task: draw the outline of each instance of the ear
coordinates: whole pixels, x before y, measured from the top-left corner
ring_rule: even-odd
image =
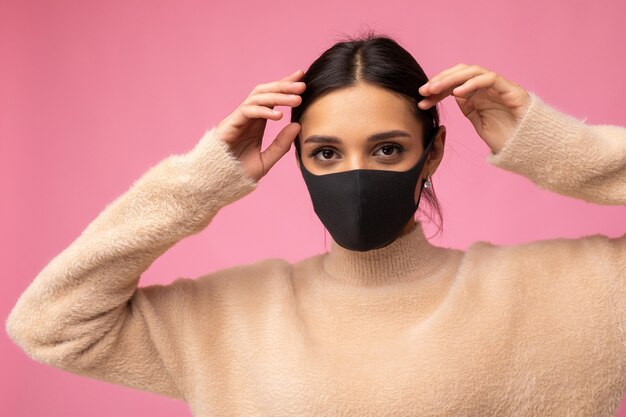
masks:
[[[434,142],[431,147],[427,160],[426,165],[426,171],[432,176],[437,169],[442,159],[444,154],[446,135],[446,128],[444,125],[440,125],[439,130],[436,137]]]

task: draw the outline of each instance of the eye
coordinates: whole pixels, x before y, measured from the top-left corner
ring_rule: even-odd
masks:
[[[378,151],[382,151],[382,154],[383,158],[393,158],[397,156],[405,150],[403,146],[398,144],[385,144],[378,149]],[[394,153],[394,150],[398,152]]]
[[[328,147],[322,146],[315,148],[309,155],[311,158],[320,160],[321,161],[326,161],[330,159],[333,154],[335,154],[335,151]],[[321,158],[317,158],[318,153],[319,154],[323,157]]]

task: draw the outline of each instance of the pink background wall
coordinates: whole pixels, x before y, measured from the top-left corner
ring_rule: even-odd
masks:
[[[566,0],[548,2],[384,1],[247,2],[237,1],[62,1],[0,0],[0,181],[1,187],[0,224],[2,231],[0,313],[3,323],[19,295],[51,258],[67,246],[108,203],[127,190],[133,181],[168,154],[190,151],[203,132],[231,112],[258,83],[273,81],[309,64],[344,33],[354,35],[362,27],[392,35],[415,56],[429,76],[460,62],[480,65],[500,73],[541,96],[547,103],[590,124],[626,125],[624,106],[626,56],[624,52],[626,3],[618,1],[598,3]],[[444,211],[445,232],[432,243],[462,248],[479,239],[505,244],[562,236],[577,237],[597,232],[616,237],[626,232],[625,208],[594,205],[542,191],[526,179],[488,165],[486,147],[450,97],[443,101],[442,123],[449,129],[446,155],[434,179]],[[141,286],[169,282],[176,276],[196,276],[212,270],[267,257],[281,257],[293,261],[324,251],[324,229],[314,213],[304,182],[295,164],[292,149],[261,182],[256,191],[221,211],[207,230],[178,244],[154,263],[142,277]],[[3,332],[0,336],[1,361],[0,416],[190,416],[185,404],[167,398],[80,377],[31,361]],[[288,121],[288,111],[283,121],[267,123],[266,139],[272,138]]]

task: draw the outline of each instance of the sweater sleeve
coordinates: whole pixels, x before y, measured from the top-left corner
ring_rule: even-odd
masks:
[[[177,280],[169,286],[157,285],[137,288],[140,276],[161,255],[183,238],[198,233],[206,227],[220,208],[244,196],[256,188],[257,182],[248,176],[225,142],[213,137],[215,126],[205,133],[192,150],[185,154],[169,156],[151,168],[132,184],[128,190],[109,204],[104,209],[69,246],[51,260],[38,274],[18,299],[5,322],[7,334],[32,359],[73,373],[186,401],[181,384],[182,364],[173,352],[176,348],[175,334],[185,319],[179,296],[184,288],[189,288],[189,280]]]
[[[535,93],[529,92],[531,101],[521,121],[506,141],[504,147],[495,155],[492,151],[486,159],[495,166],[523,175],[540,187],[559,194],[584,200],[591,203],[609,205],[626,205],[626,128],[613,125],[589,125],[544,103]]]

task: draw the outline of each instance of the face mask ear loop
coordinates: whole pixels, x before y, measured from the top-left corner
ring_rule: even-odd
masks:
[[[439,130],[439,127],[436,127],[433,134],[431,140],[430,138],[429,142],[424,151],[425,159],[426,155],[430,152],[431,146],[434,142],[436,138],[437,134]],[[416,211],[418,209],[422,194],[423,194],[424,185],[428,180],[428,175],[424,178],[423,178],[420,186],[420,190],[417,201],[415,207]]]
[[[425,177],[423,180],[422,178],[422,182],[420,186],[420,190],[417,201],[415,207],[416,211],[418,209],[422,194],[423,194],[424,185],[427,180]]]

